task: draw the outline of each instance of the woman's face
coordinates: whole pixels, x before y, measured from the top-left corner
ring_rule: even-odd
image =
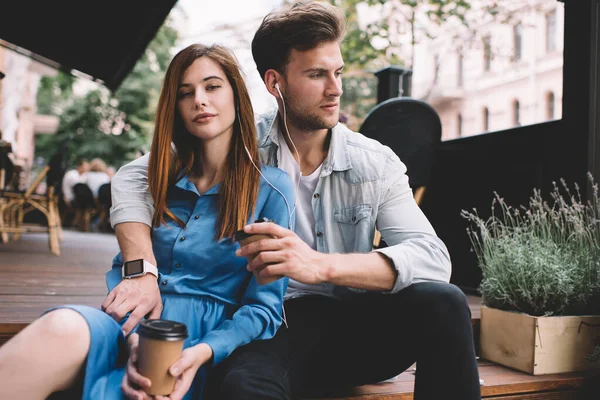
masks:
[[[233,90],[221,67],[209,57],[201,57],[194,61],[184,72],[178,88],[178,95],[177,108],[185,127],[190,134],[204,141],[210,141],[225,134],[229,140],[232,134],[235,117],[234,95]]]

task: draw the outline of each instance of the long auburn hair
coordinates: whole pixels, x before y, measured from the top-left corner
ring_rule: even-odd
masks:
[[[155,126],[148,169],[148,183],[155,207],[153,218],[153,226],[165,225],[167,216],[182,227],[186,224],[171,212],[167,206],[167,189],[189,172],[197,172],[198,166],[197,160],[198,140],[186,130],[177,109],[178,95],[178,87],[185,71],[196,60],[201,57],[207,57],[219,64],[233,89],[234,101],[237,110],[230,147],[224,165],[223,178],[219,193],[219,208],[215,238],[220,239],[232,236],[236,230],[242,229],[254,212],[260,180],[260,175],[247,155],[244,145],[248,148],[253,160],[258,160],[258,145],[252,104],[237,61],[230,51],[219,45],[208,46],[193,44],[182,50],[173,58],[167,70],[157,107]]]

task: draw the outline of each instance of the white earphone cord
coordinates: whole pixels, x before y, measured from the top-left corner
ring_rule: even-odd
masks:
[[[249,158],[252,164],[267,183],[282,196],[286,205],[288,212],[288,228],[292,231],[292,225],[291,223],[293,214],[296,209],[296,201],[294,201],[294,207],[290,212],[290,207],[285,195],[266,178],[260,169],[255,163],[248,149],[244,142],[244,147]],[[302,174],[301,170],[299,153],[289,133],[287,126],[287,119],[285,103],[282,95],[277,85],[276,88],[281,98],[283,106],[284,116],[284,122],[285,130],[296,154],[299,168],[299,175],[296,189],[296,193],[298,192],[300,180]],[[288,330],[289,328],[286,317],[285,308],[282,302],[282,320]],[[243,130],[240,119],[238,114],[238,121],[243,138]]]
[[[301,165],[299,153],[290,135],[289,130],[287,126],[287,118],[285,102],[282,94],[279,88],[279,84],[276,82],[275,88],[279,94],[282,102],[284,115],[283,121],[284,123],[285,131],[294,149],[297,159],[299,169],[299,173],[298,180],[296,185],[295,192],[297,194],[299,189],[299,185],[301,180],[302,173],[301,169]],[[296,204],[296,200],[294,203],[294,209],[292,213],[295,212]]]

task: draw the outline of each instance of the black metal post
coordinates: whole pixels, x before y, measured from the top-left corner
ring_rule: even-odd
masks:
[[[377,100],[378,104],[391,98],[398,97],[409,97],[411,92],[411,86],[412,70],[398,66],[390,66],[379,70],[374,73],[378,79]]]

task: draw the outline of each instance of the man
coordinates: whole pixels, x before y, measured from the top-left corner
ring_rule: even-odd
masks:
[[[238,256],[256,256],[247,267],[264,277],[285,275],[291,279],[285,302],[286,327],[282,327],[273,340],[257,341],[239,349],[215,368],[209,380],[212,397],[220,399],[289,399],[309,395],[320,389],[382,381],[397,375],[417,361],[416,399],[480,399],[480,393],[468,304],[462,291],[448,283],[451,265],[447,249],[413,199],[404,165],[390,149],[338,124],[343,62],[339,46],[344,34],[344,16],[338,8],[321,2],[299,3],[266,16],[251,43],[254,59],[268,91],[277,98],[280,110],[257,122],[261,162],[284,169],[296,183],[296,232],[271,224],[251,224],[244,229],[248,232],[269,234],[277,238],[258,241],[238,249]],[[143,258],[154,263],[149,233],[153,208],[146,186],[147,156],[126,165],[114,178],[112,219],[125,259]],[[133,311],[123,330],[127,332],[145,315],[158,318],[161,309],[157,281],[150,275],[125,282],[110,293],[102,307],[117,320]],[[375,227],[380,231],[388,247],[371,252]]]
[[[65,174],[62,181],[62,187],[63,199],[65,203],[70,206],[72,201],[74,200],[74,196],[73,187],[78,183],[85,182],[85,176],[89,169],[89,164],[86,159],[81,158],[76,161],[76,168],[68,171]]]

